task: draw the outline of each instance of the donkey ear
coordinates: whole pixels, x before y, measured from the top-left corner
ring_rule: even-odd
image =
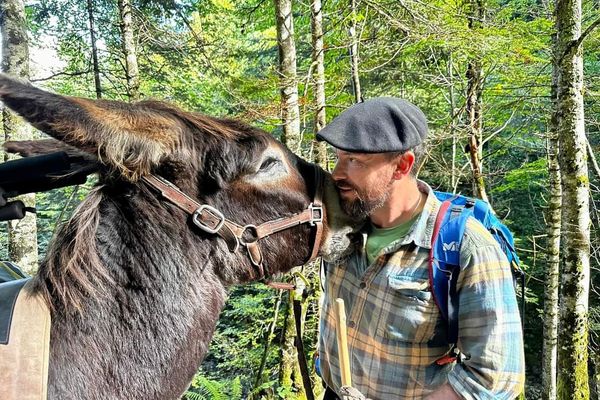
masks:
[[[0,73],[0,100],[38,129],[63,142],[80,150],[97,155],[101,162],[118,171],[127,179],[136,180],[141,176],[146,174],[163,159],[174,151],[182,140],[184,125],[177,117],[153,106],[154,102],[144,102],[135,104],[113,101],[87,99],[57,95],[34,87],[29,84],[11,78]]]

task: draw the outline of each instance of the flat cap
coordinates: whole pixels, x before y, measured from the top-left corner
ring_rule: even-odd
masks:
[[[418,107],[403,99],[388,97],[381,97],[354,104],[343,112],[317,133],[317,140],[326,141],[334,147],[348,152],[377,153],[406,151],[422,143],[426,137],[428,129],[425,115]]]

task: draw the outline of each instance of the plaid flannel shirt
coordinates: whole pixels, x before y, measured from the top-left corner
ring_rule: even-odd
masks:
[[[441,202],[437,199],[428,185],[419,180],[419,189],[428,195],[422,214],[404,238],[400,238],[384,248],[372,265],[367,265],[365,250],[366,233],[349,259],[333,264],[325,264],[323,269],[324,289],[321,306],[319,349],[322,376],[327,385],[337,391],[341,384],[335,328],[334,303],[336,298],[343,298],[346,306],[352,385],[372,400],[391,399],[421,399],[448,382],[463,399],[515,399],[522,390],[524,383],[524,360],[521,324],[511,273],[506,257],[486,228],[473,218],[468,220],[460,251],[460,270],[457,286],[459,297],[459,330],[458,347],[468,359],[459,364],[436,365],[436,360],[448,353],[451,347],[447,339],[447,325],[433,299],[428,278],[428,260],[434,223]]]

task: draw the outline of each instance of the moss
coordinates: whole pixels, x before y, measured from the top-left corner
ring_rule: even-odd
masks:
[[[561,400],[589,400],[590,396],[588,369],[588,340],[587,317],[586,315],[571,314],[567,320],[567,323],[562,330],[562,334],[560,340],[559,357],[562,368],[559,368],[557,391],[557,398]]]
[[[589,185],[589,177],[586,175],[581,175],[576,177],[578,187],[588,187]]]

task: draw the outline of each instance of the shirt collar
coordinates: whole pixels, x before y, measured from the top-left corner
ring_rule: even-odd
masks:
[[[421,192],[427,194],[427,198],[421,214],[419,218],[409,231],[400,245],[404,245],[413,242],[420,247],[430,249],[435,222],[441,203],[437,198],[431,187],[423,181],[419,180],[417,182],[418,188]]]

